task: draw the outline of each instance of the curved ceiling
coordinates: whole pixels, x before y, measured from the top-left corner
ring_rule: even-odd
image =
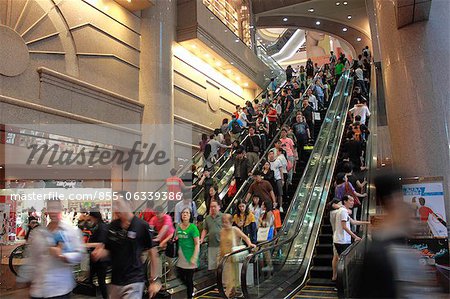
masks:
[[[320,19],[320,25],[316,25],[318,18],[301,16],[289,16],[287,22],[282,20],[286,17],[283,15],[278,15],[274,16],[264,16],[258,17],[256,24],[257,28],[272,27],[290,27],[306,29],[310,29],[326,33],[346,41],[355,49],[356,53],[360,52],[364,46],[371,45],[370,37],[363,32],[353,27],[345,25],[341,23],[325,19]],[[344,27],[348,29],[344,33],[343,29]]]
[[[371,45],[369,20],[367,14],[365,0],[262,0],[253,0],[252,4],[252,8],[256,15],[256,26],[260,28],[269,27],[293,27],[305,29],[311,29],[330,34],[346,41],[358,52],[366,45]],[[316,21],[320,21],[320,25],[316,25]],[[362,41],[357,41],[358,36]],[[347,31],[342,30],[347,27]],[[339,5],[335,5],[338,1]]]

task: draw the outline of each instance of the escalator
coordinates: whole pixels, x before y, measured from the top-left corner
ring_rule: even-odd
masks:
[[[274,239],[258,245],[255,251],[248,255],[242,266],[240,278],[242,291],[245,298],[280,298],[287,294],[294,283],[300,283],[311,260],[311,254],[314,248],[326,201],[331,186],[331,180],[338,153],[340,143],[345,126],[345,120],[350,99],[349,94],[354,84],[347,71],[338,83],[318,138],[299,185],[294,195],[282,227]],[[222,269],[227,261],[240,251],[236,251],[226,256],[222,260],[218,270],[218,287],[220,295],[225,296],[224,287],[222,283]]]

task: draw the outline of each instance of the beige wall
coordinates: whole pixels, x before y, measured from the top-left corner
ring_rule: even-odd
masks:
[[[240,91],[234,91],[224,86],[223,81],[218,74],[205,72],[201,67],[185,59],[175,55],[173,59],[174,75],[174,113],[176,121],[192,125],[194,133],[192,140],[195,144],[202,132],[207,132],[220,127],[224,117],[231,119],[231,115],[235,110],[235,105],[244,105],[247,100],[251,101],[255,98],[254,90],[248,89],[240,89]],[[179,139],[175,141],[184,141]]]

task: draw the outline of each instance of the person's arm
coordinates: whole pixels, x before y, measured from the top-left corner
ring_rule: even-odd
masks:
[[[80,230],[74,228],[73,231],[66,230],[63,233],[64,242],[69,244],[70,252],[63,252],[61,246],[50,247],[50,254],[61,260],[66,263],[74,265],[81,263],[82,257],[85,252],[85,248],[82,242],[82,238]]]
[[[368,221],[362,221],[354,220],[353,218],[349,217],[350,219],[350,223],[353,225],[366,225],[371,223]]]
[[[358,188],[362,189],[361,190],[366,186],[367,182],[366,180],[365,182],[365,180],[361,183],[358,179],[357,182],[356,181]]]
[[[251,242],[250,238],[246,235],[239,229],[234,229],[238,236],[239,237],[246,243],[248,247],[256,247],[256,245]]]
[[[251,194],[252,193],[248,192],[245,198],[245,202],[248,202],[251,196]]]
[[[203,174],[199,182],[198,181],[198,185],[202,186],[206,178],[205,174],[204,176]]]
[[[197,186],[195,185],[193,185],[189,186],[189,187],[184,184],[184,181],[180,180],[181,188],[183,191],[187,190],[191,190]]]
[[[204,222],[204,226],[201,234],[200,240],[200,244],[202,244],[204,242],[204,238],[207,236],[208,232],[208,226],[205,218]]]
[[[346,222],[344,219],[342,222],[341,220],[342,229],[348,233],[355,241],[358,241],[362,239],[355,234],[347,227]]]
[[[194,242],[194,252],[190,262],[192,266],[193,265],[196,266],[198,261],[198,258],[200,250],[200,242],[199,237],[195,237],[193,238]],[[203,235],[203,232],[202,233]]]
[[[178,205],[179,204],[175,205],[175,214],[174,212],[175,223],[178,224],[180,223],[181,211],[179,211],[179,209]]]
[[[271,195],[272,202],[276,202],[276,199],[273,189],[270,191],[270,197]]]

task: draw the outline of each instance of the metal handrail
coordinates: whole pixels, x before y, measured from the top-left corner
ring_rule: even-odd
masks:
[[[277,240],[271,245],[265,248],[263,248],[251,254],[246,258],[242,268],[241,275],[241,283],[243,292],[245,298],[250,298],[250,294],[248,292],[246,280],[246,276],[249,262],[253,259],[253,257],[267,251],[272,250],[276,247],[279,247],[285,244],[293,244],[293,242],[298,235],[303,221],[298,221],[297,226],[295,229],[295,233],[290,237],[280,242]],[[314,194],[315,187],[309,190],[311,190],[305,207],[302,212],[302,214],[299,219],[304,219],[312,202],[312,198]],[[322,154],[327,148],[328,143],[334,134],[336,132],[330,131],[327,140],[328,142],[324,142],[324,146],[322,149]],[[330,164],[333,164],[328,169],[328,173],[334,169],[334,165],[336,161],[337,157],[337,152],[332,156],[334,156],[334,161]],[[352,84],[352,80],[348,78],[347,84],[342,84],[341,88],[344,92],[346,89],[348,84]],[[318,177],[319,166],[317,166],[315,170],[314,187],[316,184]],[[323,187],[320,198],[324,198],[324,193],[328,197],[328,189]],[[343,132],[345,125],[345,119],[343,119],[339,125],[341,126],[340,130]],[[299,197],[300,187],[298,188],[294,197]],[[337,140],[340,145],[342,137],[342,133]],[[347,97],[343,92],[339,95],[342,97]],[[312,233],[308,242],[308,246],[311,242]],[[322,206],[318,205],[317,210]],[[345,102],[346,101],[342,101],[344,106]],[[343,109],[337,110],[342,112]],[[325,174],[324,178],[328,177]],[[327,183],[331,185],[331,182]],[[334,150],[337,151],[339,150],[337,149]],[[289,248],[288,252],[291,250]]]
[[[275,238],[269,241],[263,242],[256,245],[260,248],[268,244],[269,243],[276,243],[281,236],[282,235],[281,231],[286,231],[287,227],[287,223],[285,222],[279,233],[275,236]],[[221,273],[221,271],[226,261],[230,256],[243,251],[251,249],[248,247],[241,250],[233,252],[224,256],[219,266],[219,273]],[[219,290],[219,292],[224,293],[223,290],[223,286],[220,287],[221,281],[221,277],[218,276]],[[294,198],[299,196],[299,193],[301,188],[299,187],[294,195]],[[305,173],[308,171],[312,164],[313,163],[308,163],[306,170],[305,168]],[[288,210],[287,215],[289,215],[292,207],[291,203]],[[315,171],[317,172],[318,167],[318,163],[315,163]],[[332,132],[330,131],[327,136],[330,136]],[[337,88],[342,88],[342,86],[338,86]],[[303,185],[300,182],[299,186]],[[303,210],[307,212],[307,209]],[[322,151],[322,153],[325,147],[325,146],[324,147]],[[326,144],[325,142],[324,145]],[[244,267],[243,270],[244,272]]]
[[[367,182],[372,182],[373,175],[373,171],[377,166],[377,129],[378,125],[377,120],[377,104],[376,81],[375,67],[373,64],[371,75],[371,92],[369,96],[369,100],[370,110],[373,116],[370,120],[370,138],[367,143],[366,162],[369,169],[367,176]],[[347,268],[345,266],[349,257],[352,256],[359,246],[365,246],[369,237],[369,230],[367,226],[364,226],[362,236],[360,241],[355,241],[340,255],[337,268],[337,278],[338,294],[340,298],[345,297],[345,291],[349,291],[345,286],[345,281],[344,277],[347,276]],[[376,206],[376,193],[373,184],[369,184],[367,190],[368,196],[367,201],[363,201],[361,217],[364,220],[369,220],[371,207]]]

